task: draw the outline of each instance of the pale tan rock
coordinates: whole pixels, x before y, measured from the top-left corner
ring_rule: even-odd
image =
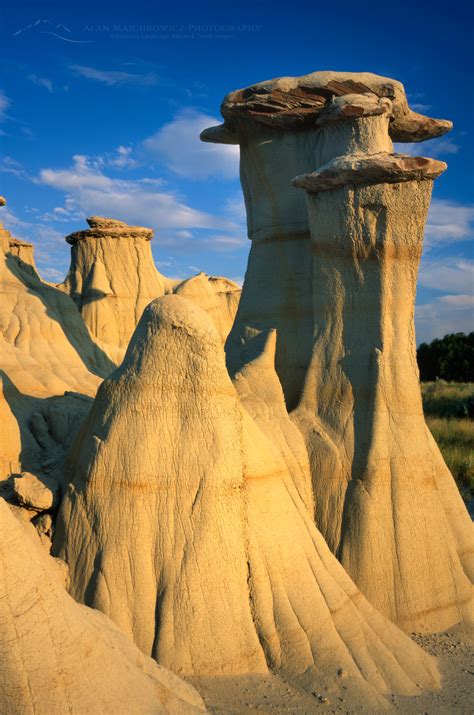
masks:
[[[393,184],[413,180],[436,179],[447,167],[446,163],[431,158],[415,157],[399,154],[393,154],[385,152],[365,155],[359,154],[337,157],[326,164],[316,172],[296,177],[293,181],[293,185],[305,189],[311,193],[333,190],[346,185],[366,185],[388,183]]]
[[[27,270],[10,251],[10,237],[6,231],[0,252],[0,415],[2,419],[0,434],[0,477],[26,470],[35,472],[53,458],[60,462],[78,427],[77,422],[88,408],[81,395],[94,395],[100,382],[114,367],[113,363],[93,340],[72,300],[62,292],[44,283],[31,271]]]
[[[153,261],[150,244],[153,234],[152,229],[133,226],[113,219],[95,216],[87,219],[90,229],[71,234],[65,238],[71,246],[71,265],[63,287],[72,298],[78,307],[86,324],[93,335],[105,344],[125,349],[146,305],[152,300],[166,293],[166,279],[158,272]]]
[[[53,508],[58,504],[59,496],[59,484],[56,480],[43,476],[39,477],[28,472],[24,472],[19,475],[13,476],[12,480],[13,492],[20,505],[37,512],[47,511]]]
[[[317,72],[301,77],[270,80],[227,95],[221,108],[225,121],[222,129],[205,130],[200,136],[204,141],[240,143],[241,179],[247,214],[248,235],[252,242],[244,286],[235,322],[226,344],[228,368],[233,375],[242,368],[242,346],[261,332],[277,329],[276,370],[282,385],[288,409],[293,409],[298,403],[311,355],[314,317],[311,295],[311,245],[305,201],[290,183],[295,176],[312,172],[354,146],[360,152],[392,152],[393,146],[387,131],[397,140],[414,141],[445,133],[452,123],[423,117],[409,110],[403,86],[397,81],[367,73]],[[349,117],[356,117],[354,121],[344,121]]]
[[[142,713],[186,715],[205,711],[201,698],[193,688],[143,655],[103,614],[76,603],[64,589],[58,567],[43,550],[39,542],[12,514],[4,501],[0,499],[0,654],[2,668],[0,683],[0,710],[4,713],[32,713],[36,715],[96,713]]]
[[[0,479],[3,479],[16,472],[21,471],[21,466],[20,457],[22,450],[22,438],[19,424],[9,401],[5,395],[5,382],[0,370],[0,423],[1,427],[0,432]]]
[[[288,415],[282,388],[275,370],[276,330],[265,333],[259,333],[254,339],[247,342],[244,347],[245,356],[242,360],[244,367],[234,375],[233,382],[242,405],[268,439],[276,445],[301,498],[312,516],[314,512],[314,502],[309,461],[305,442],[301,434]]]
[[[361,155],[350,146],[348,154],[295,181],[306,188],[313,247],[313,305],[315,328],[313,353],[299,406],[292,415],[306,439],[312,471],[317,524],[332,550],[373,605],[407,631],[436,632],[473,617],[473,531],[471,522],[455,484],[425,424],[419,387],[414,326],[414,306],[418,265],[422,250],[423,231],[431,195],[432,181],[446,166],[434,160],[378,153]],[[384,115],[369,118],[384,127]]]
[[[34,256],[34,248],[33,244],[21,240],[13,237],[9,238],[9,253],[14,256],[15,256],[21,267],[25,271],[39,278],[39,275],[36,266]]]
[[[296,488],[284,458],[241,405],[225,368],[221,339],[207,314],[180,296],[168,296],[152,302],[143,313],[122,365],[101,386],[92,410],[70,457],[72,483],[62,506],[54,540],[54,550],[69,563],[73,596],[106,612],[147,653],[179,674],[216,676],[266,672],[269,668],[309,689],[333,683],[341,667],[347,672],[346,692],[362,696],[374,712],[388,706],[381,694],[392,692],[417,693],[422,688],[437,688],[438,678],[433,660],[370,606],[326,546]],[[241,379],[252,384],[250,369]]]
[[[101,379],[114,365],[94,343],[75,305],[67,295],[44,283],[31,273],[24,271],[13,256],[0,251],[0,335],[1,367],[16,387],[23,393],[40,396],[63,394],[67,389],[93,395]]]
[[[206,311],[210,316],[223,342],[226,340],[234,321],[240,299],[241,289],[236,283],[224,277],[210,276],[202,272],[197,275],[181,282],[172,289],[174,293],[188,299]]]

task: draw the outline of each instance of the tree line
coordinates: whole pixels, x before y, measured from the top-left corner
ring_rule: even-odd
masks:
[[[448,334],[440,339],[435,339],[430,343],[421,343],[417,351],[417,359],[421,381],[433,381],[437,379],[459,382],[474,382],[474,331],[467,334],[461,332]]]

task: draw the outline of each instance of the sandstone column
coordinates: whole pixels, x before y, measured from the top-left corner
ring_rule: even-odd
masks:
[[[364,124],[374,138],[386,135],[392,109],[385,99],[381,115],[374,98],[351,96],[333,101],[320,116],[321,133],[338,134],[340,148],[346,140],[346,152],[308,175],[297,177],[293,183],[306,189],[313,255],[313,287],[314,339],[313,350],[300,403],[293,416],[306,439],[310,457],[318,527],[360,589],[379,610],[408,631],[440,631],[471,615],[472,527],[461,498],[424,421],[416,359],[414,307],[418,266],[422,250],[423,232],[434,179],[447,167],[443,162],[382,151],[380,140],[361,144],[353,140],[355,123]]]
[[[159,273],[154,264],[150,246],[153,231],[147,228],[130,226],[123,222],[101,217],[92,217],[87,219],[90,229],[68,235],[65,240],[72,246],[70,269],[63,287],[72,297],[82,314],[84,321],[94,336],[105,343],[120,348],[126,347],[146,305],[155,298],[164,294],[166,279]]]
[[[450,128],[451,123],[427,118],[412,112],[408,107],[403,87],[399,82],[369,73],[316,72],[302,77],[285,77],[256,84],[227,94],[221,108],[225,121],[224,125],[205,130],[201,136],[204,141],[239,144],[241,151],[241,179],[247,212],[248,234],[252,242],[244,287],[234,326],[226,345],[228,367],[232,375],[255,357],[253,337],[277,329],[276,369],[284,391],[287,406],[291,410],[297,403],[311,354],[313,327],[313,312],[311,294],[311,251],[308,222],[303,198],[291,184],[291,178],[297,174],[313,170],[344,151],[345,144],[338,145],[338,136],[320,132],[317,123],[318,116],[333,96],[370,92],[380,98],[387,97],[393,100],[393,115],[390,127],[391,136],[399,141],[424,139],[442,134]]]

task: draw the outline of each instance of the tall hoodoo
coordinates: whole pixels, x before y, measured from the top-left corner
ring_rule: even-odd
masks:
[[[320,131],[318,119],[333,97],[340,99],[353,93],[366,94],[379,99],[388,98],[393,102],[389,136],[398,141],[418,141],[443,134],[451,128],[451,123],[422,116],[409,109],[402,83],[369,73],[316,72],[302,77],[285,77],[263,82],[232,92],[224,98],[221,110],[225,120],[223,125],[205,130],[201,136],[203,141],[241,144],[241,178],[247,212],[248,234],[252,242],[245,282],[237,317],[226,346],[228,366],[233,374],[246,363],[241,349],[260,332],[277,328],[276,367],[289,409],[296,406],[312,351],[313,317],[311,290],[311,247],[307,214],[303,196],[290,184],[293,176],[311,171],[345,151],[345,145],[339,145],[337,132]],[[355,134],[354,141],[369,141],[367,122],[359,123],[353,123]],[[380,150],[390,150],[388,136]],[[354,115],[363,114],[364,108],[356,107]]]
[[[381,694],[393,692],[418,693],[421,687],[436,688],[437,678],[433,660],[367,602],[329,550],[298,493],[284,459],[240,403],[227,372],[220,338],[207,313],[180,296],[166,296],[148,305],[132,339],[123,364],[102,385],[70,460],[72,483],[64,500],[55,537],[55,549],[69,562],[73,596],[106,612],[144,651],[179,674],[208,676],[274,672],[312,691],[317,687],[336,693],[342,684],[337,671],[345,672],[344,688],[348,697],[361,698],[377,713],[387,705]]]
[[[372,96],[353,96],[335,99],[319,117],[322,135],[330,134],[342,153],[312,173],[295,178],[295,185],[306,189],[312,247],[314,346],[300,402],[292,416],[305,436],[310,456],[316,507],[316,522],[330,546],[364,594],[383,613],[408,631],[440,631],[472,615],[472,588],[469,578],[474,573],[472,524],[454,482],[425,424],[419,386],[414,327],[414,306],[418,266],[422,251],[423,232],[434,179],[447,168],[439,161],[390,153],[388,131],[393,113],[391,103]]]
[[[130,226],[121,221],[100,217],[91,217],[87,219],[90,229],[73,233],[65,238],[71,246],[71,266],[63,287],[74,300],[92,334],[104,343],[121,348],[126,347],[146,305],[155,298],[165,294],[166,279],[159,273],[154,264],[150,247],[153,231],[148,228]]]

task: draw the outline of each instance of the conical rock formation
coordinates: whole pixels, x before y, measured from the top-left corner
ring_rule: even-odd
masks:
[[[239,303],[241,291],[240,287],[233,281],[224,277],[210,276],[202,272],[197,275],[181,282],[172,289],[174,293],[195,303],[209,314],[223,342],[225,342],[233,324]]]
[[[241,405],[226,370],[220,337],[207,314],[179,296],[169,296],[152,302],[144,312],[121,366],[103,384],[70,457],[71,485],[62,506],[55,538],[55,552],[69,563],[73,597],[106,612],[146,653],[181,675],[229,675],[266,672],[269,668],[309,689],[318,685],[337,690],[337,672],[347,673],[346,690],[379,711],[387,705],[381,694],[391,692],[415,693],[438,685],[434,662],[393,625],[379,615],[360,593],[325,544],[297,490],[283,457]]]
[[[39,715],[90,713],[94,715],[140,712],[156,715],[163,714],[188,715],[205,711],[201,698],[192,687],[142,654],[136,646],[103,614],[76,603],[65,591],[57,565],[46,553],[31,526],[17,521],[4,501],[0,499],[0,652],[2,672],[0,680],[0,712],[14,715],[21,713]]]

